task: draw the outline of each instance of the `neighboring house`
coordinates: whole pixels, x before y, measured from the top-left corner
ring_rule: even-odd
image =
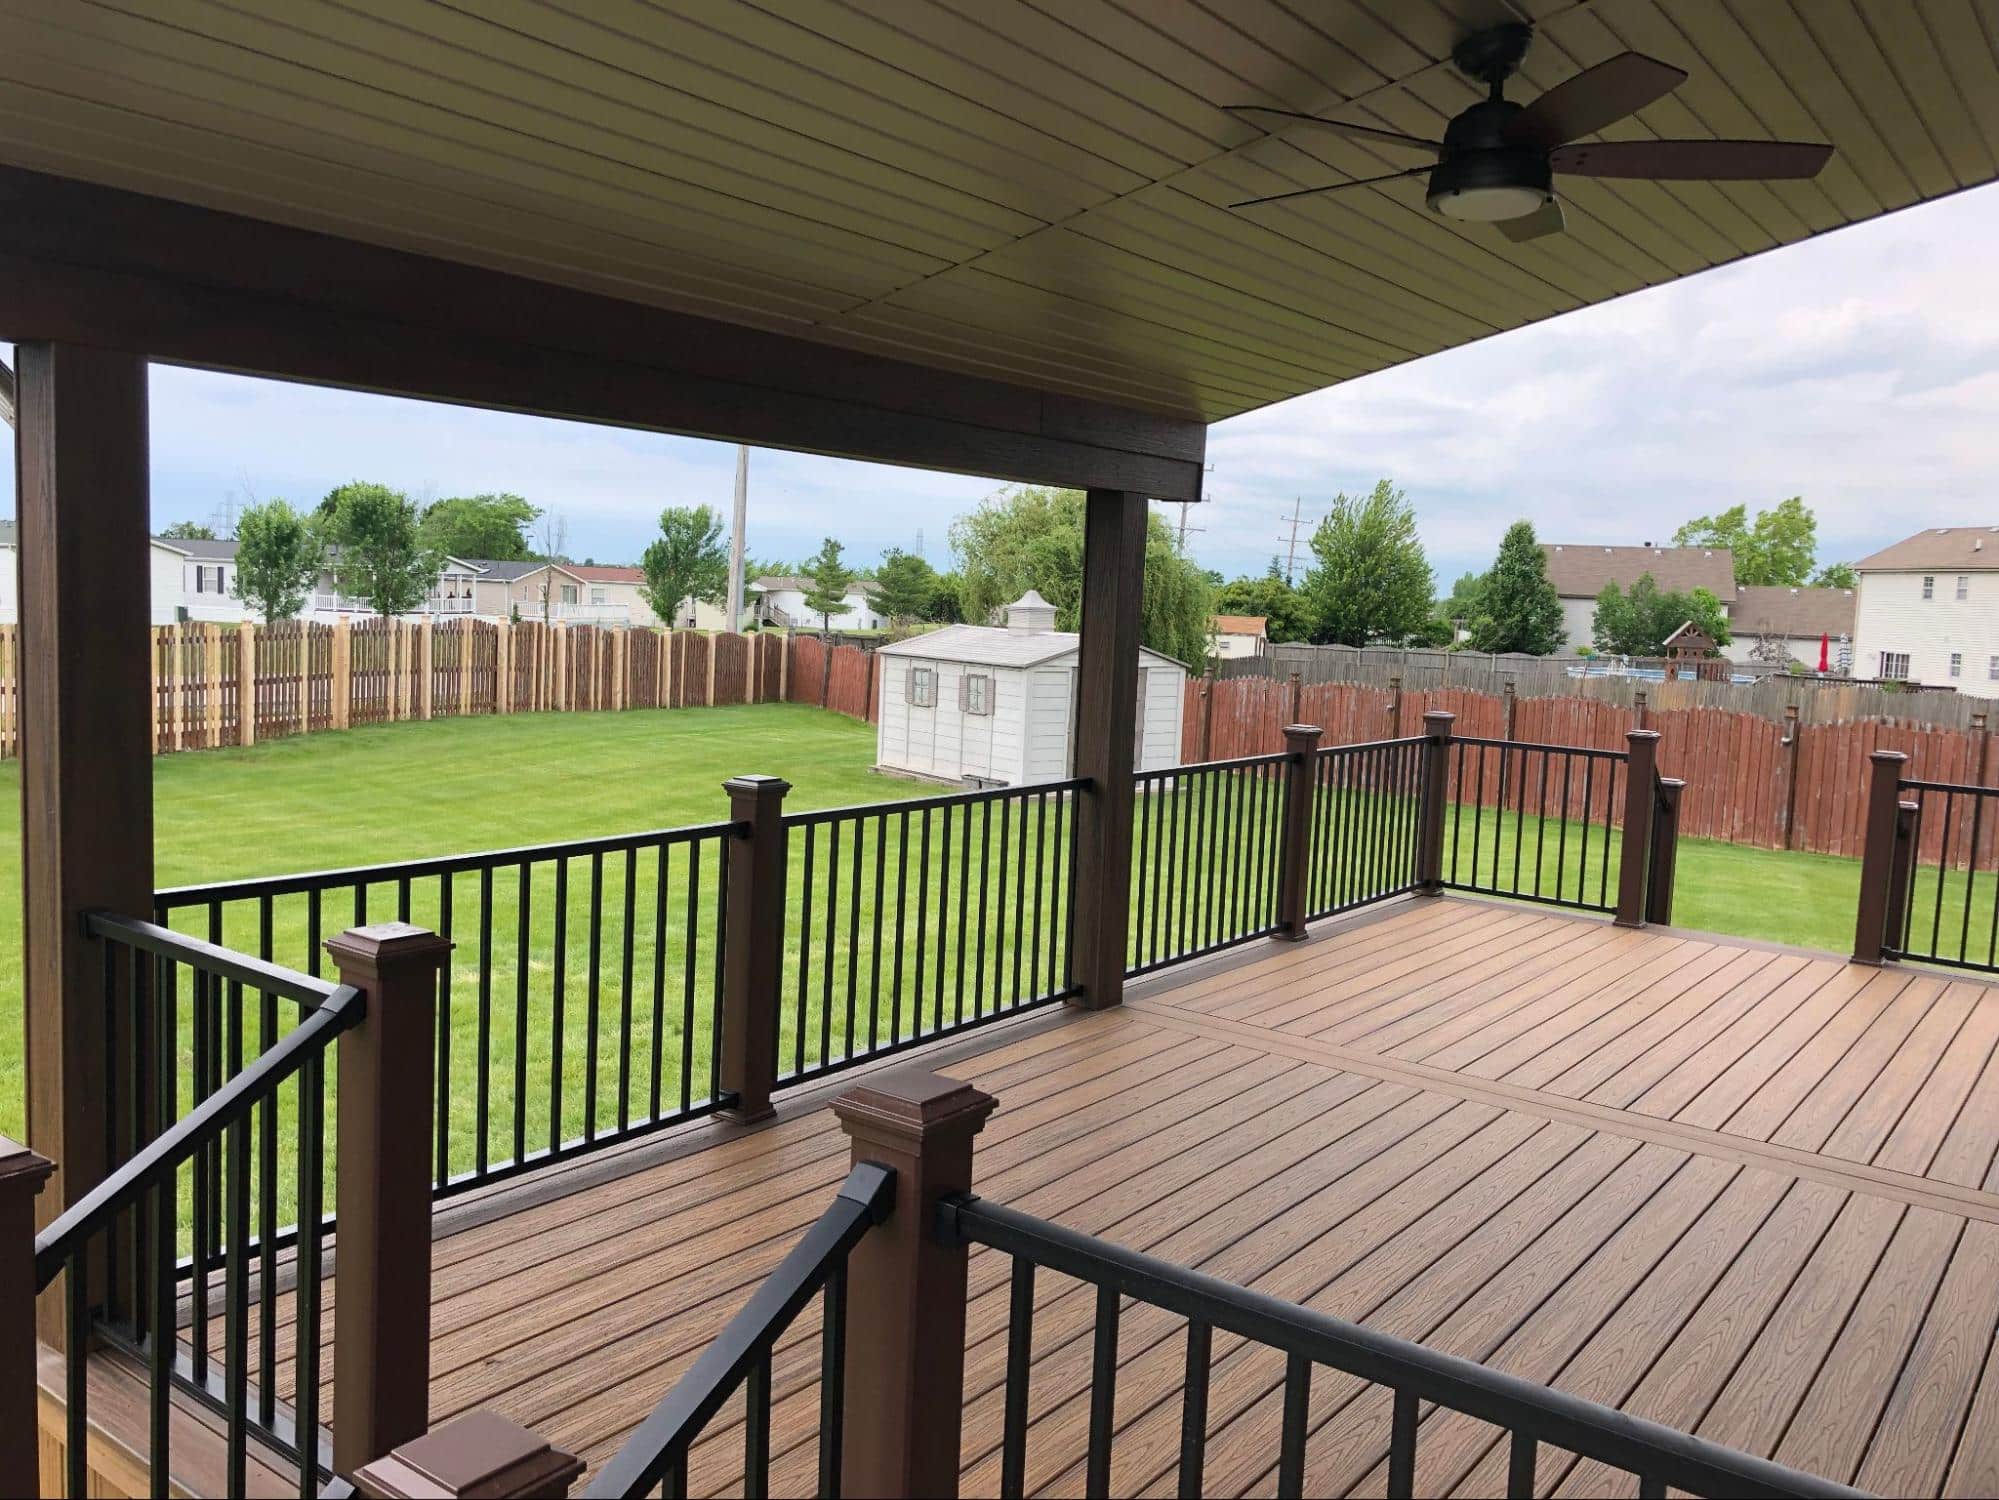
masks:
[[[1822,640],[1826,643],[1829,668],[1839,670],[1843,656],[1851,657],[1857,598],[1854,590],[1829,588],[1740,586],[1729,620],[1734,641],[1722,651],[1732,662],[1747,662],[1759,659],[1754,654],[1760,641],[1767,641],[1783,648],[1791,658],[1814,670],[1818,667]]]
[[[1852,670],[1855,676],[1889,678],[1954,689],[1979,697],[1999,697],[1999,527],[1947,527],[1924,530],[1854,564],[1859,577]]]
[[[476,614],[493,619],[510,619],[516,612],[523,621],[541,621],[545,616],[552,621],[575,618],[571,613],[586,602],[588,586],[572,567],[532,560],[512,561],[473,559],[468,564],[477,570],[473,585]]]
[[[879,649],[878,768],[946,781],[991,785],[1017,785],[1065,778],[1072,764],[1079,634],[1054,630],[1054,608],[1032,590],[1008,608],[1005,627],[954,625]],[[1186,665],[1149,649],[1142,649],[1138,691],[1139,735],[1135,752],[1139,771],[1178,765]]]
[[[1561,601],[1565,639],[1557,654],[1571,656],[1592,645],[1596,599],[1606,585],[1615,583],[1627,591],[1648,573],[1662,593],[1704,588],[1718,597],[1733,634],[1733,607],[1737,596],[1731,552],[1726,548],[1630,546],[1542,543],[1548,578]]]
[[[879,586],[871,579],[855,580],[844,597],[843,608],[823,621],[819,613],[806,607],[805,598],[814,585],[809,578],[794,576],[766,576],[751,581],[747,588],[756,601],[756,616],[764,622],[808,630],[852,631],[886,629],[888,619],[876,610],[873,600]]]
[[[566,617],[578,622],[652,627],[661,623],[648,602],[643,590],[644,574],[639,567],[589,565],[571,565],[568,570],[582,581],[583,587],[578,612]]]
[[[1231,615],[1211,616],[1208,647],[1210,656],[1220,659],[1252,658],[1263,655],[1267,648],[1267,617]]]
[[[155,625],[182,621],[234,623],[256,618],[254,610],[235,596],[237,541],[221,540],[153,537],[151,541],[152,615]],[[330,587],[330,580],[322,577],[321,586]]]

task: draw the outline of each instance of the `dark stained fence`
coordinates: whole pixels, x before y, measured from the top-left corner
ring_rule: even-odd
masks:
[[[750,702],[750,643],[748,638],[734,634],[720,634],[709,637],[713,656],[713,704],[718,705],[735,705]]]
[[[1137,776],[1127,972],[1138,974],[1265,936],[1278,928],[1277,892],[1289,757],[1279,753],[1143,772]]]

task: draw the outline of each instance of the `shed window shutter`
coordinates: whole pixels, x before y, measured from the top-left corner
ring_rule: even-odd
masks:
[[[958,706],[960,711],[965,712],[969,710],[970,702],[970,674],[962,674],[959,683]]]

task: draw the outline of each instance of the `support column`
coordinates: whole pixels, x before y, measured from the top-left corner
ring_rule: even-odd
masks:
[[[36,1286],[34,1209],[36,1199],[54,1168],[49,1159],[0,1136],[0,1494],[28,1496],[40,1493],[37,1352],[35,1329]]]
[[[1631,730],[1627,732],[1628,755],[1615,924],[1625,926],[1643,926],[1646,919],[1646,894],[1651,858],[1652,833],[1656,804],[1656,761],[1659,733],[1651,730]]]
[[[743,1124],[771,1117],[770,1093],[774,1082],[782,958],[781,947],[787,884],[787,832],[782,821],[783,799],[791,784],[776,776],[744,775],[723,783],[731,798],[731,819],[748,827],[741,844],[731,853],[727,891],[721,1030],[720,1087],[736,1101],[719,1112],[722,1117]]]
[[[1291,724],[1284,729],[1287,756],[1279,869],[1277,922],[1280,930],[1274,936],[1299,941],[1306,936],[1309,907],[1309,873],[1313,801],[1317,774],[1317,751],[1324,731],[1318,726]]]
[[[143,917],[150,912],[154,883],[148,641],[150,612],[147,374],[143,359],[73,346],[30,342],[18,347],[17,497],[20,541],[20,731],[24,910],[25,1084],[28,1145],[58,1165],[53,1187],[37,1199],[37,1222],[44,1225],[102,1180],[108,1168],[104,1098],[126,1096],[104,1036],[102,946],[85,938],[80,914],[97,908]],[[42,1298],[39,1327],[43,1339],[60,1349],[65,1339],[62,1300]]]
[[[1428,710],[1423,717],[1425,743],[1420,751],[1419,814],[1417,844],[1416,889],[1419,894],[1439,895],[1443,892],[1444,852],[1446,833],[1446,804],[1455,714],[1445,710]]]
[[[972,1189],[973,1142],[997,1102],[971,1085],[910,1067],[891,1071],[834,1099],[832,1109],[852,1140],[852,1161],[875,1161],[895,1171],[894,1203],[886,1219],[861,1239],[849,1258],[845,1413],[842,1437],[842,1494],[880,1497],[954,1497],[958,1494],[964,1373],[968,1250],[941,1240],[934,1229],[938,1200]]]
[[[1121,1003],[1128,933],[1134,808],[1141,597],[1148,512],[1146,496],[1133,491],[1091,490],[1087,494],[1083,596],[1074,739],[1075,775],[1091,784],[1075,798],[1072,980],[1081,992],[1075,1003],[1094,1010]]]
[[[1880,750],[1871,751],[1853,961],[1873,965],[1881,962],[1893,913],[1899,851],[1900,785],[1909,758],[1902,751]]]

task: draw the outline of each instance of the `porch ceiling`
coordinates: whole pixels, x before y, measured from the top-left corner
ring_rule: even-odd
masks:
[[[1418,0],[1390,6],[1366,0],[1160,0],[1130,8],[1105,0],[902,0],[897,4],[508,0],[474,7],[434,0],[299,0],[248,10],[207,0],[0,0],[0,161],[1036,388],[1207,422],[1991,179],[1999,149],[1999,68],[1990,21],[1971,0],[1601,0]],[[1233,213],[1229,201],[1401,168],[1408,159],[1323,135],[1267,137],[1220,107],[1255,102],[1434,135],[1476,92],[1444,59],[1463,30],[1514,14],[1540,28],[1515,96],[1527,97],[1627,47],[1685,66],[1690,81],[1610,135],[1828,139],[1838,154],[1814,183],[1565,182],[1571,233],[1519,246],[1436,218],[1423,209],[1420,180]]]

